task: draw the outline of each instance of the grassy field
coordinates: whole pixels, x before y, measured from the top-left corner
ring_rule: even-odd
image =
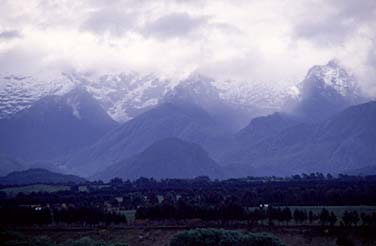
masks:
[[[4,192],[8,195],[11,196],[15,196],[20,193],[29,194],[33,192],[46,192],[50,193],[54,192],[70,190],[70,188],[69,186],[59,185],[49,185],[41,184],[37,184],[35,185],[31,185],[15,187],[5,188],[0,190],[0,191]]]
[[[258,228],[225,228],[232,230],[255,232],[257,233],[264,232],[271,233],[278,237],[289,246],[336,246],[336,240],[338,236],[344,234],[351,238],[354,242],[354,246],[376,246],[376,234],[371,230],[367,230],[363,228],[336,228],[328,230],[326,229],[310,227],[262,227]],[[31,236],[49,236],[52,240],[60,242],[71,238],[76,239],[87,236],[97,240],[101,240],[119,242],[127,242],[129,246],[165,246],[169,245],[170,239],[176,234],[186,229],[123,229],[97,228],[99,229],[79,230],[61,230],[63,231],[55,230],[23,230],[23,232]]]

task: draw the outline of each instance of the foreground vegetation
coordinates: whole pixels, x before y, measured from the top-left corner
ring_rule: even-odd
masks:
[[[12,233],[0,232],[0,245],[16,246],[63,246],[67,245],[82,246],[122,245],[137,246],[165,246],[177,243],[184,245],[192,245],[193,242],[199,242],[201,246],[213,245],[211,239],[216,243],[221,243],[225,245],[252,245],[256,239],[261,237],[257,245],[264,245],[269,246],[268,239],[277,244],[283,243],[284,245],[295,246],[316,246],[320,245],[331,246],[372,246],[376,245],[376,237],[373,230],[365,230],[365,228],[336,228],[323,230],[319,228],[312,227],[299,229],[286,227],[284,228],[275,227],[253,228],[252,230],[242,229],[195,229],[191,230],[181,229],[120,229],[101,228],[86,230],[46,229],[42,230],[30,227],[26,230],[22,228],[22,233],[10,232]],[[224,244],[229,240],[233,244]],[[241,243],[239,244],[238,239],[241,239]]]
[[[205,246],[229,246],[227,245],[236,246],[284,246],[284,244],[277,238],[275,236],[263,233],[262,234],[250,233],[243,233],[236,231],[232,231],[209,229],[196,229],[177,234],[172,239],[169,246],[196,246],[200,245]]]

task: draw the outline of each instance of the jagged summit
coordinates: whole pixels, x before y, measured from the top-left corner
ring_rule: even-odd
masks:
[[[333,89],[337,92],[344,97],[360,97],[360,92],[358,84],[354,76],[346,71],[346,69],[342,66],[338,60],[332,59],[325,65],[318,65],[311,68],[301,86],[304,88],[306,86],[315,86],[320,89],[325,89],[323,88],[329,87]],[[352,100],[356,98],[348,98]]]
[[[119,122],[124,122],[133,118],[158,104],[161,99],[174,85],[174,81],[162,79],[152,74],[141,75],[135,72],[131,72],[127,73],[102,74],[96,75],[79,73],[73,74],[75,79],[80,81],[87,90],[100,104],[105,111],[115,120]]]
[[[174,101],[187,102],[194,103],[200,105],[208,105],[212,103],[216,103],[221,100],[218,89],[214,86],[215,80],[200,74],[193,74],[182,81],[166,94],[165,101],[169,102]]]
[[[290,91],[294,106],[292,107],[294,112],[308,119],[316,121],[326,118],[334,113],[339,111],[349,106],[363,102],[362,94],[356,78],[343,67],[338,60],[333,59],[326,64],[313,66],[308,72],[304,80],[299,84],[291,89]]]

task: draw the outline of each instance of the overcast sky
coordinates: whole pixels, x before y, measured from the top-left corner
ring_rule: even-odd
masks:
[[[361,80],[363,85],[372,87],[376,73],[376,0],[370,0],[227,0],[174,0],[123,0],[55,0],[34,1],[30,0],[0,0],[0,73],[30,73],[43,70],[67,71],[71,70],[104,72],[123,71],[153,72],[171,77],[181,77],[193,72],[199,72],[220,79],[229,78],[238,80],[280,82],[291,83],[302,80],[308,68],[315,64],[324,64],[331,58],[337,58],[353,70]]]

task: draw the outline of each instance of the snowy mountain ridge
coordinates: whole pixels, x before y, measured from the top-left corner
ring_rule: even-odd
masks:
[[[152,75],[142,76],[136,73],[93,76],[77,73],[61,73],[48,76],[38,76],[0,75],[0,118],[7,118],[22,110],[30,107],[32,103],[48,95],[63,95],[67,93],[78,86],[82,86],[95,98],[113,119],[121,122],[129,120],[144,111],[157,104],[160,98],[164,96],[167,91],[172,89],[173,83],[167,80],[160,80],[156,77]]]
[[[0,118],[6,118],[28,107],[34,102],[47,95],[63,95],[79,85],[84,87],[100,104],[105,111],[116,121],[124,122],[133,118],[151,108],[167,98],[176,96],[181,97],[187,97],[200,100],[205,103],[210,99],[221,100],[237,107],[253,110],[256,106],[260,111],[256,114],[267,114],[283,110],[284,105],[287,100],[292,100],[296,102],[302,101],[304,97],[311,96],[307,91],[314,91],[327,98],[332,97],[334,92],[336,97],[340,96],[353,103],[357,103],[361,93],[355,77],[350,74],[335,60],[331,60],[327,65],[313,66],[309,71],[303,81],[295,86],[286,88],[283,83],[243,82],[229,80],[223,81],[217,81],[200,74],[194,74],[183,80],[179,81],[164,79],[152,74],[143,75],[133,72],[96,75],[81,73],[65,73],[55,74],[51,73],[23,76],[25,75],[0,75]],[[74,113],[79,116],[79,111]]]
[[[37,76],[22,76],[12,75],[0,76],[0,118],[6,118],[28,107],[34,102],[43,97],[49,95],[63,95],[79,85],[84,87],[93,97],[99,101],[101,105],[113,119],[120,122],[124,122],[134,117],[156,105],[167,96],[171,97],[178,93],[176,96],[187,96],[204,98],[208,95],[208,99],[215,97],[234,104],[245,106],[273,102],[272,106],[266,106],[274,108],[280,102],[275,100],[280,97],[276,95],[276,91],[272,91],[270,87],[264,87],[261,83],[255,87],[250,84],[243,83],[242,85],[238,84],[233,81],[224,83],[220,83],[210,78],[200,75],[193,75],[182,81],[175,81],[164,79],[160,79],[153,75],[142,75],[135,73],[105,74],[107,75],[94,76],[77,73],[63,73],[53,76],[40,78]],[[182,95],[187,92],[190,95]]]
[[[73,81],[63,74],[52,75],[50,74],[39,77],[31,76],[9,75],[0,75],[0,118],[6,118],[18,112],[31,106],[32,103],[41,98],[50,95],[61,95],[65,94],[75,87],[79,83]],[[47,84],[46,81],[50,81]]]

